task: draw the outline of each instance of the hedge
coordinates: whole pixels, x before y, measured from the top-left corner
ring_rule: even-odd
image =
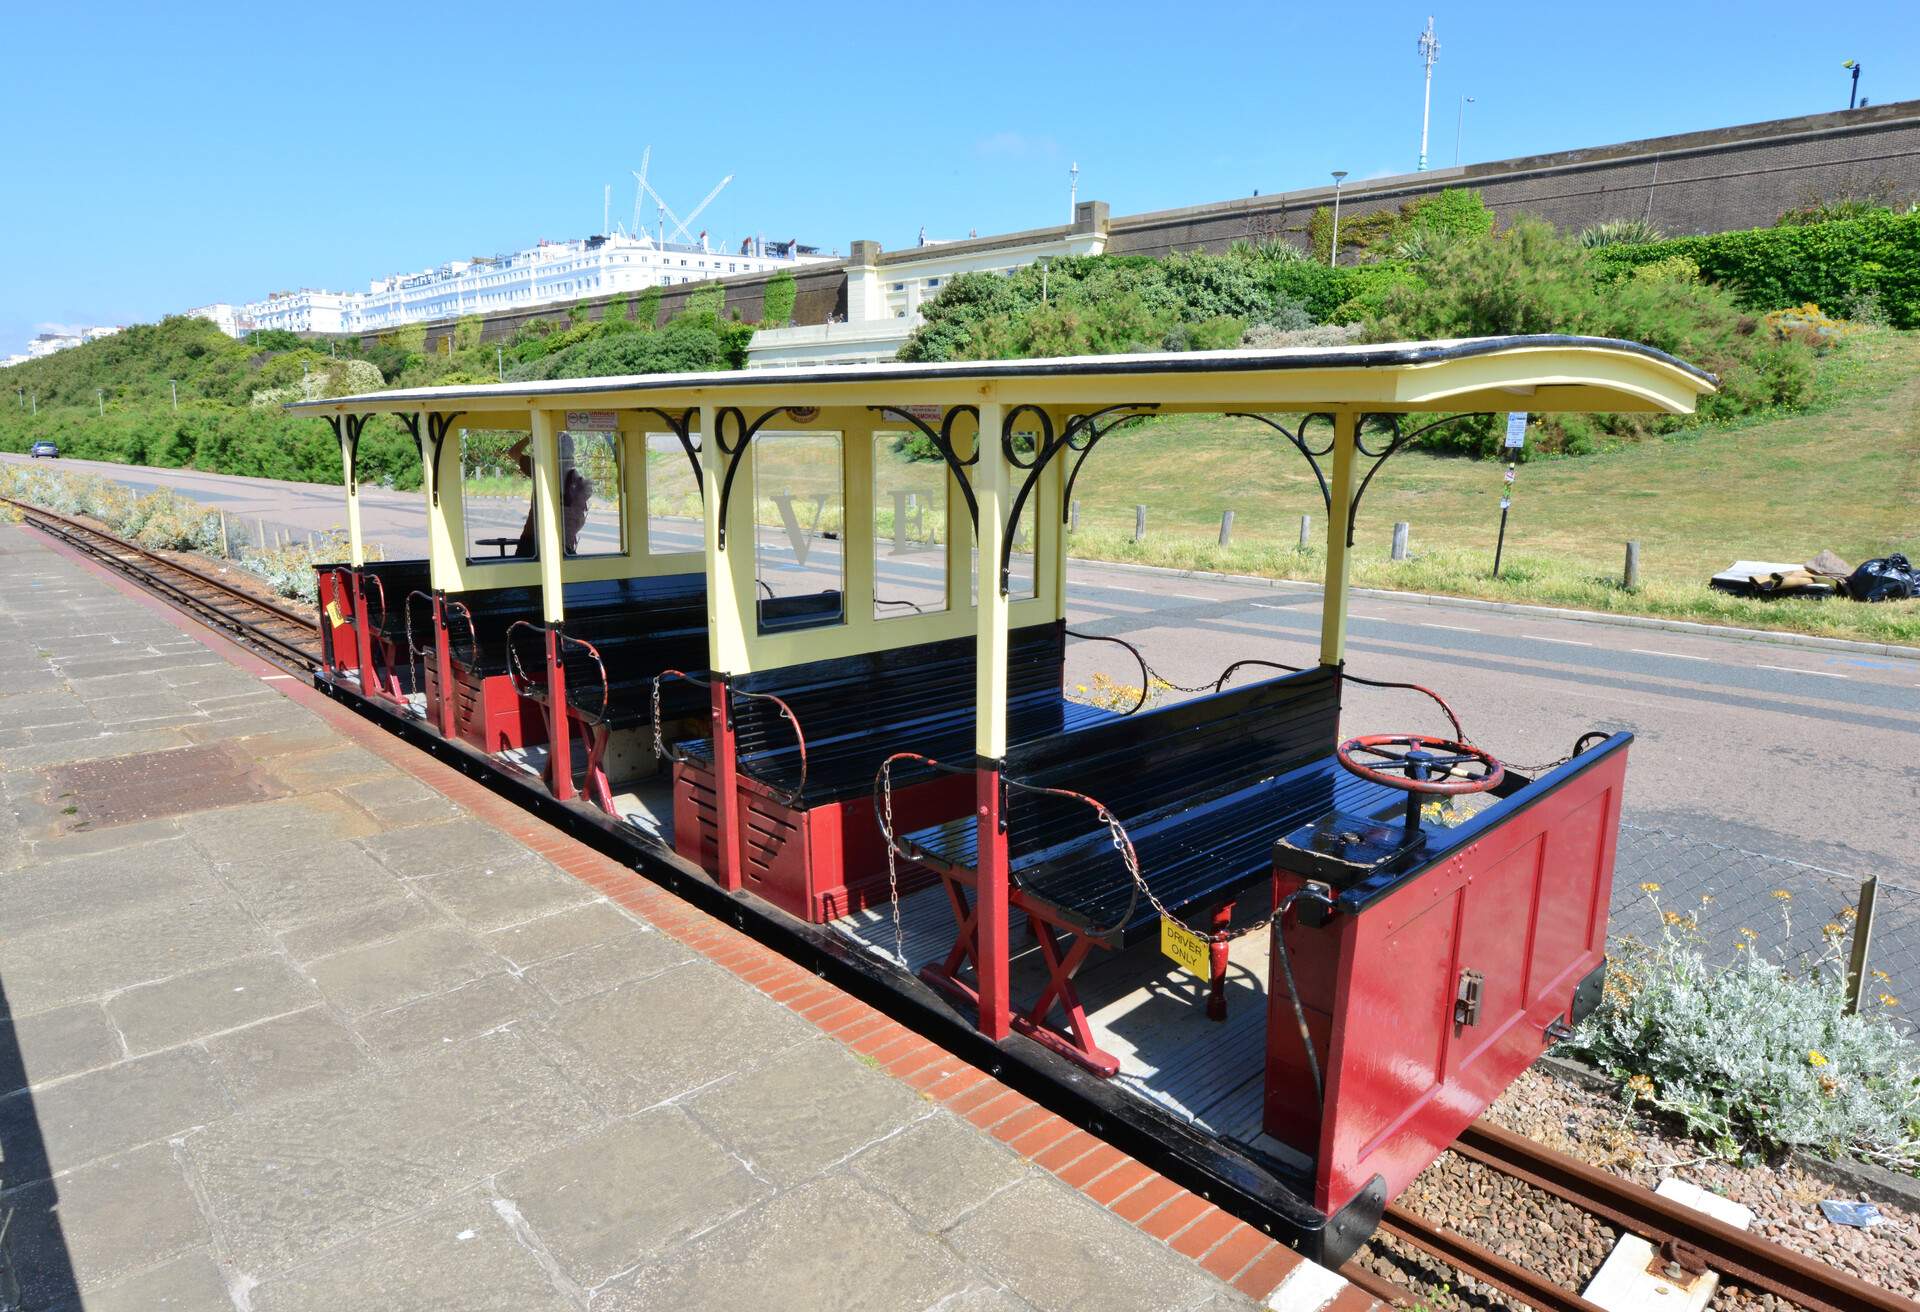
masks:
[[[1888,212],[1847,220],[1676,238],[1654,243],[1603,247],[1593,253],[1594,264],[1603,277],[1620,277],[1637,266],[1681,255],[1696,262],[1705,279],[1732,290],[1742,307],[1760,312],[1813,302],[1831,314],[1845,316],[1864,293],[1876,296],[1890,323],[1899,328],[1920,328],[1920,212]]]

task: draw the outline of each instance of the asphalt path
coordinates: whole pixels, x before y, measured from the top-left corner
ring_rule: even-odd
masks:
[[[1920,661],[1571,619],[1518,609],[1512,612],[1360,596],[1350,606],[1348,666],[1356,674],[1422,683],[1446,695],[1474,739],[1507,760],[1529,766],[1563,757],[1579,734],[1594,729],[1636,733],[1625,818],[1636,824],[1920,890],[1920,841],[1912,799],[1920,789]],[[1173,685],[1209,685],[1230,662],[1246,658],[1309,666],[1316,659],[1321,595],[1315,586],[1208,578],[1074,560],[1068,568],[1069,623],[1077,632],[1124,637]],[[60,467],[109,476],[138,489],[169,487],[230,514],[311,532],[343,524],[341,488],[63,459]],[[1342,714],[1346,732],[1444,731],[1437,708],[1416,694],[1355,687]],[[421,496],[369,487],[361,492],[364,531],[395,557],[425,554]],[[1097,670],[1136,686],[1140,678],[1130,656],[1108,642],[1075,642],[1068,679],[1086,683]],[[906,589],[938,577],[927,564],[909,557],[883,560],[881,579]],[[685,522],[656,521],[649,530],[655,545],[697,550],[698,530]],[[584,535],[586,548],[618,544],[613,525],[596,516]],[[504,536],[518,533],[522,512],[502,507],[484,515]],[[815,551],[806,570],[786,560],[795,582],[832,565],[833,556]]]

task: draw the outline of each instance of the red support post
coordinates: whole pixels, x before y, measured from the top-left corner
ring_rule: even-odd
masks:
[[[371,626],[365,599],[361,573],[356,569],[350,571],[356,643],[356,656],[359,674],[361,695],[369,698],[384,697],[385,693],[374,667]]]
[[[564,666],[561,656],[561,637],[558,622],[546,625],[547,691],[549,746],[549,787],[556,800],[569,801],[576,795],[572,773],[570,722]]]
[[[1009,925],[1009,859],[1000,771],[997,762],[981,762],[977,769],[978,858],[975,897],[976,967],[980,1000],[978,1026],[992,1041],[1006,1038],[1011,1028]]]
[[[729,686],[725,675],[715,674],[711,684],[711,708],[715,771],[715,799],[719,853],[719,875],[722,886],[731,892],[740,890],[745,882],[741,868],[742,832],[738,786],[735,732],[730,710]]]
[[[443,737],[451,739],[455,736],[456,726],[455,712],[456,696],[453,685],[453,673],[449,639],[445,617],[445,601],[443,593],[435,592],[433,598],[433,612],[435,631],[435,670],[437,695],[436,716],[439,729]]]

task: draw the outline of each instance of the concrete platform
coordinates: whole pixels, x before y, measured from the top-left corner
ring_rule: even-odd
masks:
[[[1364,1308],[1371,1302],[1237,1221],[628,871],[562,836],[287,677],[17,526],[0,525],[0,1273],[0,1308],[77,1310],[540,1309],[1226,1309],[1255,1306],[1284,1284],[1282,1306]]]

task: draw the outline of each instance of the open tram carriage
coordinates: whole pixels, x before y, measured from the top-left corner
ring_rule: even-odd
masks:
[[[1475,744],[1437,695],[1345,662],[1349,549],[1367,485],[1383,461],[1430,424],[1498,410],[1690,412],[1712,377],[1648,347],[1599,339],[1525,337],[1362,347],[654,376],[426,389],[300,404],[335,423],[346,459],[352,560],[321,571],[326,689],[498,781],[646,871],[816,966],[1072,1119],[1324,1261],[1341,1262],[1371,1233],[1385,1205],[1597,999],[1629,734],[1586,734],[1563,763],[1529,779]],[[1125,715],[1064,696],[1067,506],[1088,459],[1125,459],[1116,431],[1138,417],[1181,412],[1251,414],[1274,429],[1273,459],[1307,460],[1325,497],[1327,570],[1318,658],[1296,670],[1240,661],[1207,694]],[[381,413],[398,416],[423,451],[432,552],[426,562],[366,562],[351,472],[361,427]],[[475,501],[462,495],[461,442],[480,429],[526,434],[536,507],[518,539],[477,537]],[[1340,716],[1348,683],[1393,687],[1437,734],[1359,733]],[[596,530],[569,502],[583,443],[607,457],[595,491],[620,509]],[[647,515],[668,478],[697,479],[698,525]],[[1476,793],[1465,818],[1431,819],[1423,803]]]

